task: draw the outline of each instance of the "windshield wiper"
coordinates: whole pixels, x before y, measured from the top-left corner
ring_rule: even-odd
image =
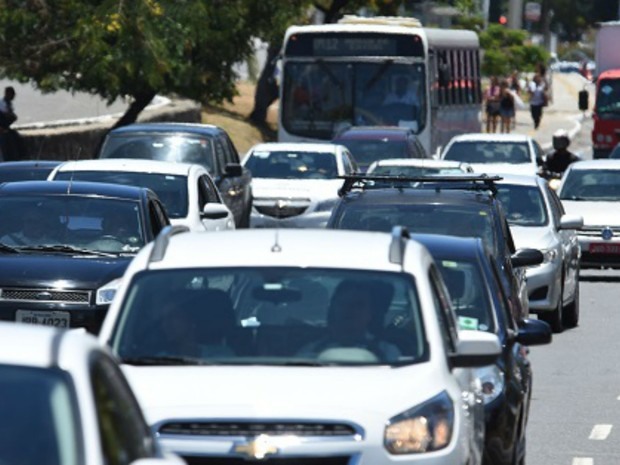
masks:
[[[13,253],[18,254],[21,252],[16,248],[3,243],[0,243],[0,253]]]
[[[145,366],[150,365],[207,365],[210,363],[198,358],[178,356],[173,356],[161,355],[159,356],[150,356],[126,357],[121,359],[122,363],[133,365],[141,365]]]
[[[84,255],[92,255],[110,257],[114,257],[118,255],[118,254],[110,252],[106,252],[95,250],[83,248],[79,248],[67,245],[38,245],[36,246],[22,246],[17,248],[18,251],[22,251],[51,252],[75,254]]]

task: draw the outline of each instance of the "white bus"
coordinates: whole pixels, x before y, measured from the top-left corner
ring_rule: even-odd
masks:
[[[328,141],[340,130],[349,126],[405,126],[413,129],[429,154],[433,154],[454,135],[481,131],[480,113],[481,103],[479,43],[477,34],[473,31],[424,28],[415,18],[388,17],[370,18],[348,16],[336,24],[293,26],[286,31],[282,52],[278,141]]]

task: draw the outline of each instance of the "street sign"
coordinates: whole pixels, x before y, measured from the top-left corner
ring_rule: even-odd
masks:
[[[524,14],[525,20],[532,22],[539,22],[541,15],[541,4],[534,2],[527,2],[525,5]]]

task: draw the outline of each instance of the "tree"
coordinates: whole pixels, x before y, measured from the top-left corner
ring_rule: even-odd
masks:
[[[202,101],[231,99],[235,92],[235,77],[233,65],[252,54],[252,38],[260,28],[267,27],[266,20],[256,16],[264,2],[260,0],[103,0],[97,1],[65,0],[0,0],[0,76],[25,82],[31,81],[45,93],[61,89],[87,92],[101,96],[110,103],[121,97],[129,96],[132,102],[115,127],[134,122],[140,113],[156,94],[173,94]]]

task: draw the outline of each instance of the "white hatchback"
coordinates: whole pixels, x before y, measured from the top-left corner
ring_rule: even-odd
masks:
[[[150,188],[161,200],[173,225],[184,225],[193,231],[215,231],[235,228],[233,215],[222,199],[219,192],[207,170],[202,165],[138,159],[96,159],[65,162],[54,169],[49,176],[48,180],[65,180],[98,182],[129,185]]]
[[[116,361],[107,348],[102,347],[95,337],[74,330],[70,331],[15,323],[0,323],[0,432],[0,464],[91,465],[120,464],[125,465],[180,465],[184,463],[178,456],[168,453],[164,454],[144,419],[141,409]]]
[[[275,226],[290,227],[324,227],[338,199],[337,192],[344,182],[337,177],[357,172],[357,165],[348,149],[342,145],[322,143],[266,143],[256,145],[250,149],[242,163],[252,174],[253,206],[250,227],[271,227]]]
[[[428,251],[399,227],[391,234],[313,229],[249,230],[212,234],[185,233],[171,226],[133,259],[100,333],[101,342],[108,343],[121,362],[156,434],[167,448],[178,453],[191,464],[215,460],[275,460],[338,464],[480,464],[484,422],[480,382],[469,367],[488,365],[501,352],[497,337],[489,333],[459,330],[442,278]]]

